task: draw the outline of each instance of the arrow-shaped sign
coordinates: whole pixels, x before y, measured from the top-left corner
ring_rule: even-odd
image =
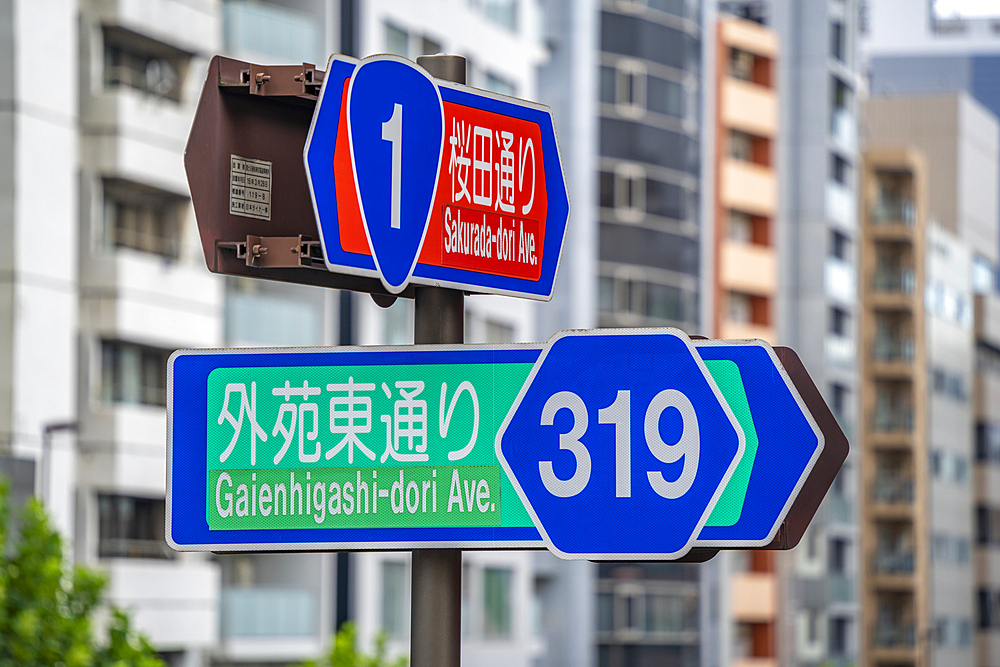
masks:
[[[432,78],[419,65],[395,56],[374,56],[360,61],[337,54],[331,58],[304,150],[304,161],[328,270],[333,272],[381,279],[386,289],[397,294],[409,284],[442,286],[473,292],[504,294],[542,300],[551,298],[569,213],[569,202],[551,114],[546,106]]]
[[[848,443],[794,352],[758,341],[690,341],[678,330],[563,332],[544,345],[181,351],[169,364],[167,535],[174,548],[197,550],[451,548],[552,548],[567,557],[706,559],[721,548],[791,548],[800,538],[845,458]]]

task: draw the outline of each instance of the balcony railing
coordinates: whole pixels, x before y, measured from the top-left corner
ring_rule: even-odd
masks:
[[[889,292],[902,292],[906,294],[912,294],[915,287],[915,274],[913,269],[902,269],[904,270],[880,268],[876,272],[873,279],[873,288],[878,291]]]
[[[886,503],[909,503],[913,501],[914,493],[914,485],[912,479],[889,477],[882,477],[876,476],[873,486],[873,497],[875,501]]]
[[[836,522],[843,523],[852,523],[854,519],[853,514],[853,505],[850,499],[842,494],[838,493],[830,493],[826,498],[824,502],[829,519]]]
[[[101,538],[98,542],[98,557],[103,558],[143,558],[166,559],[174,558],[175,553],[163,539]]]
[[[898,362],[900,361],[909,362],[914,359],[915,347],[915,343],[913,338],[882,338],[875,341],[873,348],[873,355],[875,360],[885,362]]]
[[[317,633],[316,596],[313,591],[301,589],[253,587],[234,587],[221,589],[221,633],[223,637],[293,637],[312,636]]]
[[[873,556],[873,568],[875,572],[885,574],[912,574],[914,570],[915,557],[913,551],[877,551]]]
[[[855,600],[854,579],[844,574],[833,574],[828,577],[828,594],[830,602],[839,603],[849,603]]]
[[[902,223],[908,226],[912,226],[915,221],[915,206],[913,200],[899,199],[884,199],[875,203],[871,211],[871,220],[877,224],[893,224]]]
[[[882,432],[910,432],[913,430],[914,416],[912,409],[899,409],[895,410],[876,410],[873,420],[873,424],[874,430]]]
[[[883,647],[910,647],[915,646],[916,640],[915,624],[911,623],[897,624],[880,622],[876,624],[874,635],[874,642],[876,646]]]

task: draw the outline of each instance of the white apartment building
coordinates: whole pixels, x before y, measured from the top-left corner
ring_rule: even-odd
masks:
[[[423,2],[308,0],[20,0],[0,8],[0,49],[9,65],[0,76],[0,155],[9,156],[0,170],[0,436],[0,456],[38,461],[35,487],[44,496],[76,559],[108,572],[110,601],[132,610],[133,618],[171,665],[283,664],[317,656],[336,627],[337,556],[330,554],[216,556],[172,553],[163,542],[165,459],[165,359],[174,348],[231,346],[412,343],[412,304],[402,300],[384,311],[363,294],[346,298],[330,290],[215,276],[205,266],[181,159],[210,57],[218,52],[266,65],[311,61],[321,68],[347,35],[355,56],[391,51],[412,57],[443,51],[469,57],[469,84],[534,99],[537,67],[543,57],[535,0],[438,0]],[[544,650],[532,624],[536,582],[532,553],[467,553],[463,643],[467,664],[529,665]],[[348,614],[358,622],[362,648],[370,648],[377,631],[386,628],[394,654],[408,648],[408,557],[399,553],[352,555]],[[466,341],[499,342],[532,340],[534,303],[485,295],[466,299]],[[51,455],[43,455],[42,434],[50,426]]]

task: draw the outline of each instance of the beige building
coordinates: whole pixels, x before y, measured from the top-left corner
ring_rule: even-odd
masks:
[[[721,14],[717,26],[716,125],[715,196],[715,307],[713,329],[717,338],[760,338],[775,342],[775,319],[774,312],[777,283],[777,269],[773,230],[777,203],[777,184],[774,147],[778,129],[778,108],[774,80],[778,41],[773,30],[754,22]]]
[[[991,586],[990,549],[984,544],[975,549],[977,505],[989,506],[989,461],[976,462],[976,427],[999,402],[983,394],[990,371],[976,365],[1000,333],[983,315],[996,299],[995,271],[998,245],[998,127],[996,118],[966,95],[950,95],[873,98],[867,104],[867,144],[861,176],[860,323],[861,549],[861,653],[865,665],[992,665],[998,660],[990,630],[981,628],[980,589]]]
[[[778,103],[775,82],[778,41],[775,31],[761,24],[721,13],[716,24],[715,92],[714,229],[713,320],[708,326],[716,338],[758,338],[776,342],[776,314],[777,267],[773,225],[777,208],[777,184],[774,148],[778,130]],[[730,664],[742,667],[772,667],[778,664],[778,601],[775,552],[749,551],[723,555],[728,576],[728,611],[719,621],[729,627],[721,632],[730,636]]]

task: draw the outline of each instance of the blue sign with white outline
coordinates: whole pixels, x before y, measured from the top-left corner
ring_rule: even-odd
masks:
[[[168,367],[168,539],[174,548],[189,550],[371,549],[402,548],[551,548],[565,557],[618,560],[679,558],[690,548],[750,548],[770,545],[824,448],[824,436],[771,347],[762,341],[692,341],[676,330],[605,330],[590,332],[564,332],[542,345],[216,350],[177,352]],[[442,476],[485,480],[493,502],[501,514],[479,525],[419,523],[411,527],[369,524],[360,528],[331,513],[317,520],[281,517],[284,523],[239,516],[239,475],[250,476],[262,490],[276,474],[291,488],[298,479],[343,484],[362,472],[374,489],[376,469],[391,477],[408,464],[406,481],[423,473]],[[432,440],[428,462],[389,448],[390,408],[417,379],[427,384],[417,397]],[[451,503],[480,508],[480,483],[460,489],[452,482],[437,487],[439,516],[448,516]],[[462,417],[480,434],[476,461],[457,454],[468,438],[453,423]],[[338,405],[358,431],[358,452],[334,451],[347,432],[344,419],[327,413]],[[212,510],[222,508],[215,522],[232,523],[233,529],[212,528]],[[355,382],[355,399],[344,398],[344,383]],[[372,398],[370,416],[359,413],[365,396]],[[223,519],[229,492],[236,514]],[[317,456],[321,448],[335,452],[329,463]],[[264,496],[249,494],[264,513]],[[297,419],[283,403],[298,404]],[[393,512],[391,498],[378,512]],[[473,401],[481,407],[469,422]]]
[[[544,105],[431,78],[420,66],[397,56],[379,55],[360,61],[337,54],[330,59],[303,155],[327,269],[335,272],[379,278],[388,291],[399,294],[411,283],[549,301],[552,295],[569,215],[569,201],[551,113]]]
[[[676,329],[566,331],[552,338],[535,366],[497,438],[497,454],[550,550],[564,558],[599,560],[647,560],[680,558],[691,549],[744,453],[745,437],[741,426],[688,337]]]
[[[347,112],[351,153],[362,219],[376,266],[387,288],[394,292],[401,290],[409,281],[424,239],[438,180],[444,132],[444,121],[440,95],[431,77],[422,70],[395,59],[382,57],[366,61],[357,68],[348,89]]]

